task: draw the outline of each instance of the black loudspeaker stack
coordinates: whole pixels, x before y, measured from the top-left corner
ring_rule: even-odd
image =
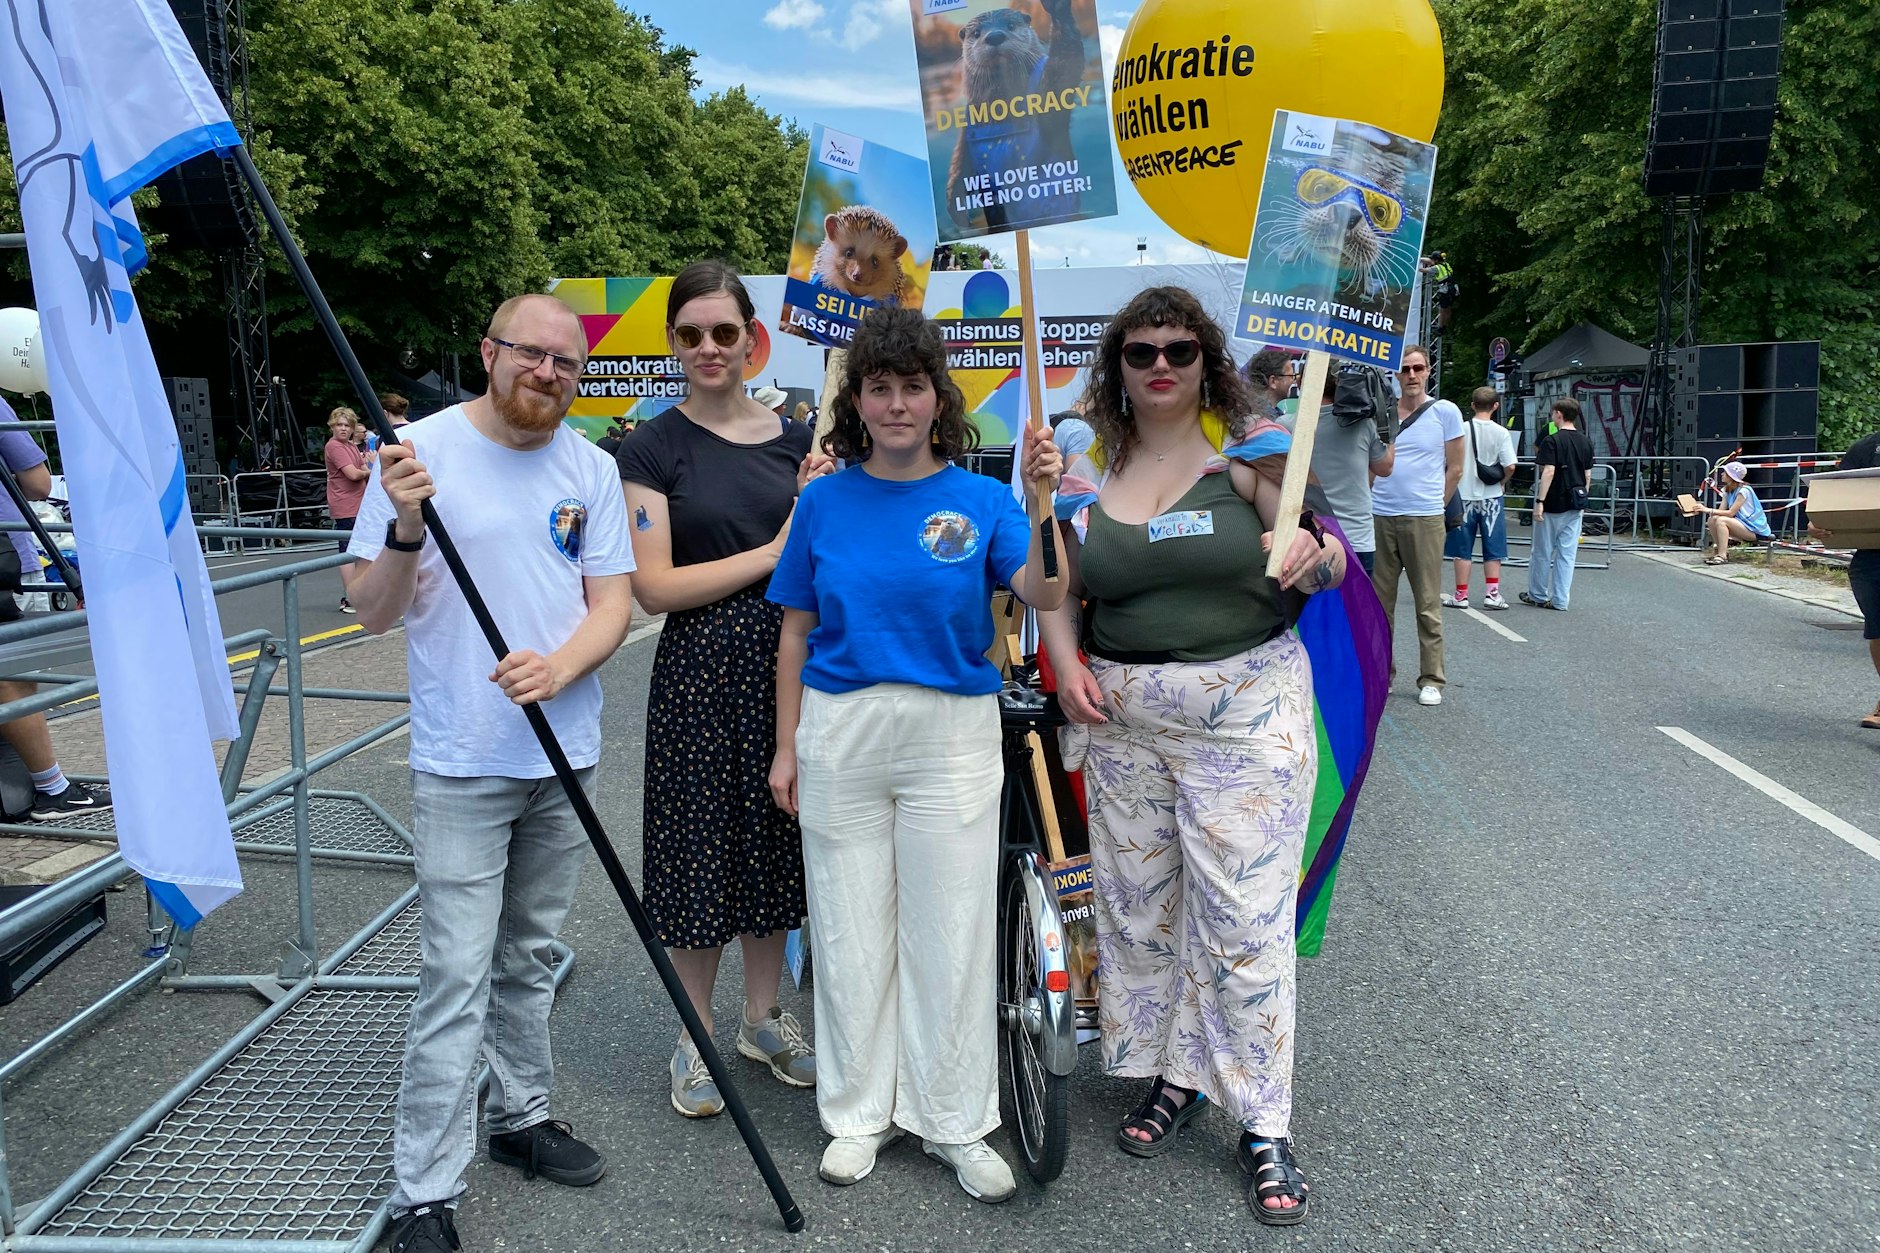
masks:
[[[153,181],[162,204],[145,215],[148,226],[169,236],[170,246],[221,252],[242,249],[257,240],[256,225],[234,164],[210,152],[186,162]],[[211,81],[226,102],[231,70],[225,0],[171,0],[171,7]]]
[[[1647,196],[1698,197],[1760,190],[1776,117],[1778,80],[1784,16],[1782,0],[1660,0],[1653,100],[1644,177]]]
[[[1706,345],[1675,350],[1672,363],[1673,408],[1669,454],[1681,457],[1701,457],[1707,466],[1733,453],[1748,464],[1817,450],[1820,347],[1818,340],[1769,343]],[[1792,486],[1792,472],[1752,470],[1749,482],[1759,489]],[[1688,490],[1698,477],[1694,466],[1678,466],[1675,475],[1679,490]]]

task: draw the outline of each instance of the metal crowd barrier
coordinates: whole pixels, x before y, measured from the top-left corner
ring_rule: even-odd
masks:
[[[29,1212],[16,1213],[6,1163],[3,1098],[0,1105],[0,1239],[6,1249],[141,1253],[157,1250],[265,1247],[277,1253],[365,1253],[387,1222],[383,1181],[359,1171],[327,1195],[308,1177],[307,1156],[332,1152],[333,1127],[292,1128],[281,1162],[244,1161],[232,1172],[181,1162],[175,1138],[200,1133],[206,1140],[278,1131],[278,1103],[298,1096],[303,1071],[336,1082],[391,1083],[383,1058],[393,1057],[416,980],[417,888],[404,889],[378,916],[331,952],[322,955],[315,932],[313,873],[316,858],[403,867],[411,865],[410,832],[367,795],[313,787],[315,776],[405,728],[410,712],[402,710],[325,752],[309,753],[304,718],[308,698],[405,704],[407,693],[311,687],[305,683],[300,621],[301,581],[346,561],[334,552],[215,581],[217,596],[278,583],[282,592],[283,629],[243,631],[223,641],[231,654],[252,653],[229,671],[239,696],[240,730],[221,768],[222,791],[242,854],[292,856],[295,881],[295,926],[276,968],[251,975],[193,975],[187,969],[196,932],[176,932],[147,903],[155,957],[0,1066],[0,1088],[154,984],[181,990],[263,992],[273,1003]],[[116,852],[0,913],[0,948],[13,948],[134,873]],[[98,694],[95,677],[32,668],[0,661],[0,675],[40,684],[36,695],[0,705],[0,723]],[[267,700],[286,698],[290,765],[251,787],[242,779]],[[0,824],[5,833],[89,841],[108,839],[115,828],[109,810],[51,824]],[[259,1243],[225,1234],[294,1202],[309,1197],[300,1214],[311,1236]],[[83,610],[0,624],[0,648],[68,634],[89,620]],[[206,537],[331,542],[331,532],[199,527]],[[557,946],[558,982],[572,968],[572,953]]]
[[[1614,551],[1618,494],[1615,474],[1611,466],[1596,463],[1592,468],[1587,507],[1583,512],[1583,530],[1576,552],[1575,569],[1609,569]],[[1509,486],[1504,490],[1504,508],[1510,523],[1509,546],[1511,555],[1502,563],[1506,566],[1527,567],[1531,559],[1512,555],[1515,547],[1532,547],[1531,524],[1539,478],[1538,468],[1531,458],[1518,459],[1508,479]],[[1513,520],[1517,511],[1526,515],[1531,533],[1519,536],[1513,533]],[[1603,561],[1590,561],[1581,559],[1591,548],[1603,554]],[[1512,485],[1525,472],[1529,477],[1524,490],[1518,490]],[[1588,521],[1603,522],[1603,534],[1593,534],[1593,528],[1584,525]],[[1597,547],[1588,541],[1603,541],[1603,547]],[[1465,464],[1464,473],[1472,472]]]
[[[237,474],[231,481],[231,519],[237,526],[250,527],[258,526],[279,529],[312,529],[323,523],[328,517],[325,499],[325,471],[320,469],[254,471]],[[297,493],[308,503],[294,504]]]

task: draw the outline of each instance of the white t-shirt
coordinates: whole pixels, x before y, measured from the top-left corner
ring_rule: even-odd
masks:
[[[1449,401],[1439,400],[1397,436],[1393,472],[1372,484],[1372,504],[1374,516],[1407,517],[1441,515],[1444,511],[1444,489],[1446,474],[1446,442],[1464,436],[1463,420],[1458,408]]]
[[[563,645],[587,616],[583,578],[629,573],[635,568],[622,489],[614,460],[565,425],[545,448],[521,452],[498,444],[477,431],[459,405],[402,428],[438,487],[434,504],[510,648],[547,654]],[[523,714],[489,678],[496,661],[432,538],[428,536],[419,557],[416,595],[406,616],[411,707],[410,765],[417,770],[450,777],[544,778],[553,772]],[[598,674],[589,674],[542,706],[572,766],[583,768],[599,763],[601,690]],[[347,551],[364,560],[378,559],[395,510],[380,483],[376,462]]]
[[[1465,501],[1482,501],[1503,497],[1506,480],[1492,484],[1484,483],[1476,472],[1473,463],[1513,467],[1518,461],[1511,433],[1499,423],[1491,419],[1472,419],[1465,424],[1464,443],[1464,465],[1458,492]]]

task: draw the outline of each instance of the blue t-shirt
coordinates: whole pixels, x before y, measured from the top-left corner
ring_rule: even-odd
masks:
[[[819,615],[819,625],[809,634],[803,684],[836,695],[883,683],[907,683],[960,695],[988,694],[1000,690],[1000,673],[984,656],[992,642],[991,592],[1023,568],[1029,545],[1029,523],[1007,484],[951,466],[920,480],[904,482],[875,478],[858,465],[809,483],[799,499],[789,538],[768,587],[770,601]]]
[[[1742,500],[1742,507],[1735,516],[1757,537],[1769,538],[1772,534],[1764,507],[1753,489],[1745,485],[1734,494],[1734,498]]]

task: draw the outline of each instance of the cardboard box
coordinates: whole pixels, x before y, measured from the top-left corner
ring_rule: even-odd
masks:
[[[1806,476],[1807,489],[1806,510],[1810,522],[1833,533],[1830,543],[1835,548],[1880,548],[1880,469],[1858,469]]]

